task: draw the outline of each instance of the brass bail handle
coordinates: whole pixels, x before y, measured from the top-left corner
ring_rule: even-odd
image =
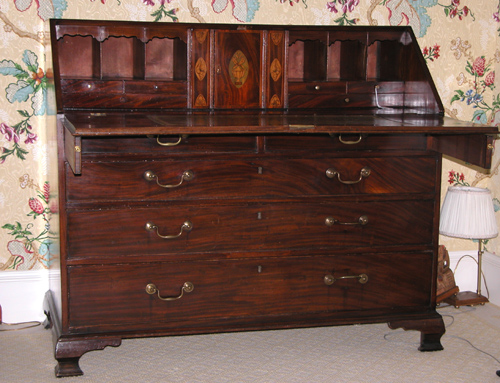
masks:
[[[327,285],[331,285],[336,282],[335,281],[343,279],[357,279],[360,284],[364,284],[368,282],[368,275],[363,273],[359,275],[353,275],[343,276],[336,278],[329,274],[329,275],[324,276],[324,283]]]
[[[187,170],[182,173],[180,181],[176,184],[161,184],[158,179],[158,177],[153,171],[149,170],[148,170],[144,172],[143,176],[146,181],[151,181],[156,180],[156,182],[160,187],[167,188],[174,188],[178,187],[182,185],[184,181],[189,181],[193,179],[194,175],[194,174],[191,170]]]
[[[369,221],[367,215],[363,215],[359,217],[357,221],[353,222],[341,222],[337,219],[333,217],[329,216],[330,217],[325,218],[325,224],[326,226],[341,225],[358,225],[363,226],[367,225]]]
[[[357,180],[351,181],[342,180],[341,177],[340,172],[339,172],[334,168],[330,168],[326,170],[326,176],[331,179],[335,177],[337,177],[339,181],[340,182],[347,185],[359,183],[363,178],[367,178],[371,173],[371,169],[366,166],[361,169],[359,178]]]
[[[180,237],[184,231],[191,231],[193,227],[193,225],[190,221],[186,220],[182,225],[178,234],[174,235],[163,235],[159,234],[159,230],[157,225],[156,225],[152,222],[147,222],[145,225],[145,229],[148,231],[156,231],[157,236],[163,239],[174,239]]]
[[[339,141],[343,144],[348,145],[354,145],[360,143],[362,140],[363,137],[360,133],[357,140],[347,140],[343,139],[342,134],[339,134],[338,137]]]
[[[179,135],[179,137],[177,141],[173,142],[161,142],[160,139],[160,135],[156,136],[156,140],[159,145],[166,147],[170,147],[179,145],[182,141],[182,140],[187,138],[189,136],[185,135]]]
[[[184,295],[184,292],[189,293],[193,291],[194,287],[193,283],[189,282],[185,282],[181,288],[181,292],[180,295],[172,297],[163,297],[161,296],[159,291],[156,286],[152,283],[148,284],[145,289],[148,294],[152,295],[156,293],[159,299],[165,301],[171,301],[179,299]]]

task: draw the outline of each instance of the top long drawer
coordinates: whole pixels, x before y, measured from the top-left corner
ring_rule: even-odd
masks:
[[[380,157],[374,158],[277,159],[263,159],[188,161],[143,161],[127,162],[117,161],[89,162],[83,164],[84,170],[81,175],[75,176],[69,167],[66,168],[67,184],[67,197],[69,201],[170,200],[184,200],[230,198],[253,198],[318,196],[365,194],[418,193],[433,193],[436,170],[436,161],[434,157]]]

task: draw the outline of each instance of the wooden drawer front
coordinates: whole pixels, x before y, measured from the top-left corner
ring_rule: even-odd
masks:
[[[310,151],[313,147],[315,152],[319,151],[332,152],[333,150],[344,151],[356,151],[365,150],[376,151],[378,150],[425,151],[427,146],[427,137],[423,135],[371,135],[349,134],[336,134],[332,136],[324,135],[301,135],[299,139],[295,136],[278,135],[274,136],[266,136],[266,151],[271,152],[295,152],[299,151],[303,152]]]
[[[94,108],[98,109],[107,108],[113,109],[148,108],[187,108],[187,85],[186,81],[175,81],[159,83],[147,82],[140,86],[133,80],[130,84],[125,80],[106,81],[85,79],[81,80],[62,79],[61,84],[61,90],[63,103],[62,107],[67,108]],[[156,87],[155,92],[150,91]]]
[[[289,108],[344,108],[349,107],[349,98],[344,94],[289,94]]]
[[[209,325],[211,320],[242,317],[253,318],[269,315],[281,316],[331,312],[333,318],[336,312],[348,310],[389,309],[430,305],[431,294],[432,254],[412,254],[381,254],[284,258],[275,258],[173,263],[132,264],[68,267],[70,327],[74,329],[97,327],[101,329],[132,325],[148,329],[160,324],[166,328],[178,328]],[[156,294],[147,294],[146,286],[153,283],[163,298],[174,298],[179,296],[185,282],[190,282],[194,288],[191,292],[184,292],[181,298],[169,301],[161,301]],[[367,276],[367,282],[362,284],[358,278],[340,279],[347,276],[358,276],[363,274]]]
[[[303,108],[318,107],[322,108],[343,107],[394,107],[403,108],[405,100],[405,83],[400,81],[389,82],[361,81],[345,82],[342,81],[338,82],[289,82],[289,108]]]
[[[347,86],[346,82],[289,82],[288,85],[289,94],[292,95],[330,95],[334,94],[339,95],[345,95],[347,92]]]
[[[285,249],[313,249],[328,248],[332,253],[348,248],[355,249],[395,245],[428,245],[432,244],[433,201],[413,201],[330,203],[318,204],[294,203],[212,206],[171,206],[144,208],[124,208],[117,210],[68,211],[69,258],[110,257],[122,255],[129,256],[139,256],[143,255],[162,256],[168,255],[176,259],[192,259],[200,256],[192,253],[199,252],[217,253],[222,252],[262,251]],[[185,227],[177,238],[165,239],[157,236],[178,235],[185,221],[192,223],[192,229]],[[149,231],[144,227],[148,222],[154,224],[153,230]],[[368,222],[360,222],[360,218],[365,216]]]
[[[71,169],[67,168],[67,199],[72,200],[126,200],[135,199],[160,200],[269,197],[276,196],[326,196],[340,194],[434,193],[434,181],[436,169],[436,162],[434,158],[401,158],[342,158],[318,159],[263,160],[259,159],[244,161],[185,161],[98,162],[82,164],[82,175],[73,176]],[[148,181],[144,178],[147,171],[153,172],[155,176]],[[163,185],[177,185],[184,179],[182,185],[170,188],[160,187],[157,182]],[[369,175],[365,174],[364,169],[369,171]]]
[[[126,154],[156,156],[154,157],[167,156],[173,154],[184,154],[188,155],[199,154],[249,153],[256,153],[256,138],[251,136],[189,136],[155,136],[133,137],[118,137],[105,138],[99,137],[84,137],[82,145],[82,153],[84,156],[93,155],[121,155]]]
[[[309,94],[289,95],[289,107],[292,108],[375,108],[379,107],[390,108],[403,108],[405,100],[405,94],[384,94],[376,96],[371,94],[362,94],[354,93],[352,94],[341,95],[335,94]]]

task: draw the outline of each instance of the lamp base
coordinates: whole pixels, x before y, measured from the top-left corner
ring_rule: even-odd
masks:
[[[483,305],[489,301],[487,298],[481,295],[474,292],[468,291],[463,292],[459,292],[444,300],[444,302],[448,303],[453,306],[457,308],[461,306],[468,306]]]

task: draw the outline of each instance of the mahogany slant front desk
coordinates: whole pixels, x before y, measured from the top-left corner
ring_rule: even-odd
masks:
[[[47,293],[46,310],[54,330],[57,377],[82,374],[78,361],[88,351],[119,345],[123,338],[386,322],[390,327],[421,331],[420,351],[442,350],[440,339],[446,328],[435,308],[442,153],[489,169],[496,128],[448,119],[410,27],[377,27],[221,25],[62,20],[51,20],[54,75],[58,112],[59,172],[60,182],[61,286]]]

